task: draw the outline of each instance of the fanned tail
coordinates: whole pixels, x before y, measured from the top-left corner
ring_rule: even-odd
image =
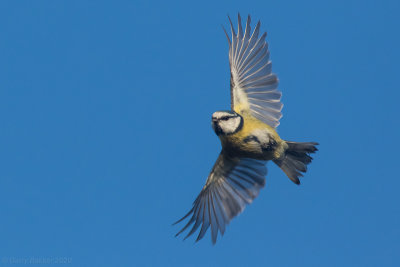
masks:
[[[309,155],[318,151],[316,146],[320,144],[314,142],[294,142],[286,141],[288,147],[286,151],[284,156],[280,159],[274,160],[274,161],[285,173],[295,184],[300,184],[299,176],[300,178],[307,170],[307,165],[310,164],[313,158]]]

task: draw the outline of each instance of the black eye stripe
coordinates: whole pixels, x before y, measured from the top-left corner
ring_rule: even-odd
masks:
[[[221,120],[225,120],[225,121],[231,118],[229,117],[222,117]]]
[[[226,121],[230,119],[236,118],[239,116],[235,114],[221,114],[220,116],[216,116],[214,117],[213,115],[212,119],[215,121]]]

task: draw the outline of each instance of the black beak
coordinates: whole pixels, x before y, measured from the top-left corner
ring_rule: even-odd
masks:
[[[218,124],[218,120],[213,118],[212,120],[213,128],[215,132],[217,135],[218,136],[222,134],[222,130],[219,126]]]

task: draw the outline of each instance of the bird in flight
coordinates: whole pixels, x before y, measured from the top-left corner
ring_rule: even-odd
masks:
[[[281,115],[283,105],[281,101],[281,93],[278,89],[278,78],[272,71],[272,66],[265,32],[259,38],[260,26],[260,21],[256,25],[254,30],[251,34],[251,19],[249,15],[244,30],[238,13],[238,28],[236,33],[229,16],[232,40],[224,28],[229,44],[231,111],[218,111],[212,114],[212,127],[221,142],[222,150],[206,181],[204,186],[194,202],[192,208],[178,223],[190,217],[189,222],[175,235],[177,236],[193,225],[185,239],[191,235],[200,227],[196,242],[203,238],[207,230],[211,227],[211,234],[212,244],[216,243],[218,232],[223,236],[227,224],[258,196],[260,189],[264,187],[267,173],[266,163],[271,160],[280,167],[287,176],[296,184],[301,184],[299,179],[307,170],[307,166],[312,160],[310,154],[317,151],[316,142],[295,142],[282,140],[276,131]]]

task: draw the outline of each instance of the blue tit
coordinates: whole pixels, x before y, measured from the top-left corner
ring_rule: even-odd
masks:
[[[299,178],[307,171],[307,166],[312,160],[310,154],[317,151],[316,142],[291,142],[281,139],[276,130],[282,116],[281,112],[283,105],[281,101],[281,93],[278,89],[278,78],[272,71],[269,51],[265,32],[259,38],[260,22],[258,22],[252,34],[250,27],[251,20],[249,15],[243,32],[241,18],[239,13],[238,18],[238,28],[236,34],[230,18],[232,40],[224,28],[229,44],[229,48],[231,107],[232,111],[217,111],[212,116],[212,127],[221,141],[222,150],[203,188],[194,202],[191,210],[181,219],[176,224],[189,217],[189,221],[177,235],[181,233],[193,224],[191,229],[184,239],[191,235],[200,227],[197,241],[203,238],[207,230],[211,227],[211,238],[214,245],[219,232],[223,236],[227,224],[258,196],[260,189],[264,187],[267,172],[266,163],[271,160],[280,167],[287,176],[296,184],[300,184]]]

